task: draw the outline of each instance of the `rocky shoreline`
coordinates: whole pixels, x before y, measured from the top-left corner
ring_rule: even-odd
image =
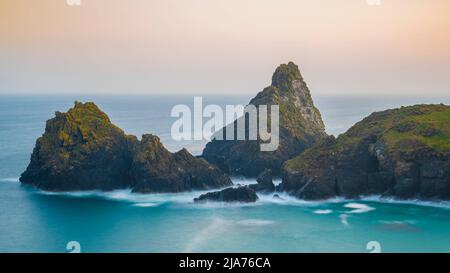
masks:
[[[259,151],[260,140],[245,140],[237,141],[213,140],[207,144],[201,157],[194,157],[185,148],[173,154],[165,148],[157,136],[149,134],[143,135],[141,140],[134,136],[127,135],[110,121],[109,117],[92,102],[83,103],[77,102],[67,113],[56,112],[55,117],[47,121],[44,134],[36,142],[29,165],[20,178],[21,182],[48,191],[75,191],[98,190],[106,191],[129,188],[136,193],[156,193],[219,189],[196,198],[195,202],[213,201],[234,202],[256,202],[258,193],[268,193],[285,192],[300,199],[319,200],[337,197],[356,198],[373,195],[403,199],[436,200],[450,200],[450,107],[445,105],[416,105],[373,113],[356,124],[346,132],[337,137],[327,135],[319,110],[315,107],[309,90],[297,66],[292,62],[278,66],[272,77],[272,83],[249,102],[253,105],[280,105],[280,144],[277,150],[270,152]],[[229,175],[241,175],[257,178],[257,184],[246,186],[234,187]],[[281,176],[283,182],[276,187],[273,183],[273,176]],[[226,126],[221,132],[226,133]]]
[[[299,198],[306,199],[325,199],[338,196],[349,198],[356,198],[361,196],[374,195],[404,199],[437,200],[450,200],[450,107],[445,105],[416,105],[374,113],[355,125],[337,138],[329,137],[297,157],[284,163],[283,168],[283,178],[281,186],[283,190]]]

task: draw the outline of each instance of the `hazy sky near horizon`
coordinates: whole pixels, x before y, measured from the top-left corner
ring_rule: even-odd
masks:
[[[408,94],[443,95],[450,94],[450,0],[382,0],[381,6],[369,6],[366,0],[108,0],[81,0],[81,6],[68,6],[65,0],[0,0],[0,93],[76,93],[103,94],[122,93],[255,94],[270,83],[271,75],[278,64],[293,61],[298,64],[313,94],[327,95],[352,94],[366,95],[381,94]]]

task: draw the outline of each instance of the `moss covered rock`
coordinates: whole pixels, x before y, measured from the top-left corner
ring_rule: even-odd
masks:
[[[315,107],[309,90],[296,64],[289,62],[278,67],[272,77],[272,84],[259,93],[249,103],[256,106],[263,105],[278,105],[280,111],[279,146],[274,152],[260,151],[261,140],[213,140],[209,142],[203,152],[203,157],[230,173],[256,177],[260,173],[266,169],[271,169],[275,175],[280,175],[281,165],[287,160],[296,156],[322,138],[326,136],[324,125],[319,110]],[[222,129],[225,136],[228,127]],[[235,121],[231,126],[237,126]]]
[[[109,190],[127,188],[132,188],[136,192],[167,192],[214,188],[231,185],[230,179],[221,171],[204,160],[195,158],[185,150],[173,154],[166,150],[157,137],[145,134],[140,142],[135,136],[125,134],[122,130],[112,124],[107,115],[103,112],[92,102],[83,103],[75,102],[75,106],[66,113],[57,112],[55,117],[47,121],[45,132],[37,141],[31,157],[30,163],[26,170],[21,176],[20,181],[25,184],[30,184],[42,189],[52,191],[101,190]]]
[[[20,179],[23,183],[32,184],[42,189],[56,191],[85,190],[95,189],[108,190],[127,187],[130,182],[129,172],[132,156],[129,150],[130,138],[120,129],[112,124],[107,115],[103,112],[93,103],[84,103],[76,102],[74,107],[66,113],[56,112],[55,117],[47,121],[45,132],[37,141],[31,157],[31,162]]]
[[[391,110],[374,113],[356,124],[345,133],[336,138],[330,137],[321,141],[298,157],[288,161],[283,166],[283,177],[282,188],[300,198],[311,199],[321,199],[337,196],[352,197],[375,194],[403,198],[438,199],[450,199],[450,107],[445,105],[417,105]]]

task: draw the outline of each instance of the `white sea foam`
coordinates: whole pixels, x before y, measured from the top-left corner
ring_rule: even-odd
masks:
[[[160,205],[157,203],[137,203],[135,204],[134,205],[134,206],[139,207],[154,207]]]
[[[257,182],[255,178],[250,178],[239,176],[235,176],[231,178],[234,184],[237,185],[247,185],[256,184]],[[273,181],[274,185],[276,186],[282,183],[281,178],[274,178]]]
[[[371,196],[360,199],[348,200],[341,197],[317,201],[308,201],[299,199],[286,193],[277,193],[275,198],[273,193],[269,194],[262,194],[258,193],[259,200],[255,203],[245,203],[207,202],[199,204],[193,202],[193,199],[200,195],[215,190],[196,191],[177,193],[161,193],[143,194],[133,193],[129,190],[118,190],[106,192],[98,191],[66,192],[51,192],[39,191],[39,193],[49,195],[62,195],[71,197],[86,198],[95,198],[107,200],[137,204],[137,206],[145,207],[147,205],[138,205],[142,203],[147,204],[155,204],[155,206],[165,203],[172,203],[180,205],[186,205],[201,209],[205,208],[238,207],[258,206],[271,204],[276,205],[312,207],[321,206],[325,204],[334,204],[347,203],[344,207],[354,209],[343,213],[365,213],[376,209],[365,204],[359,203],[357,201],[364,201],[382,203],[407,204],[423,206],[436,207],[450,209],[450,201],[445,201],[439,202],[412,200],[399,200],[392,198],[383,198],[379,196]],[[232,178],[235,185],[247,185],[256,183],[256,179],[237,177]],[[0,182],[18,182],[18,178],[1,178]],[[328,214],[328,210],[318,209],[313,213],[320,214]]]
[[[299,199],[285,193],[275,193],[279,196],[274,198],[274,194],[258,194],[259,200],[255,203],[245,203],[207,202],[199,204],[193,202],[193,199],[203,194],[214,190],[185,192],[179,193],[161,193],[143,194],[133,193],[129,190],[118,190],[106,192],[98,191],[62,192],[55,192],[37,191],[41,194],[50,195],[60,195],[78,198],[94,198],[135,204],[146,203],[150,203],[158,205],[165,203],[172,203],[182,205],[187,205],[196,208],[244,207],[252,206],[271,205],[297,206],[306,207],[317,207],[326,204],[333,204],[348,203],[343,206],[350,209],[353,209],[344,213],[365,213],[376,209],[363,203],[358,203],[358,201],[363,201],[374,202],[382,204],[406,204],[430,207],[436,207],[446,209],[450,209],[450,201],[445,201],[439,202],[412,200],[399,200],[391,198],[382,198],[378,196],[371,196],[360,199],[350,200],[342,198],[336,198],[318,201],[308,201]],[[0,182],[17,182],[18,178],[2,178]],[[313,212],[319,214],[323,213],[321,208]]]
[[[164,203],[169,203],[182,204],[193,203],[193,198],[197,196],[206,192],[207,191],[199,192],[169,193],[147,194],[142,194],[134,193],[129,189],[127,190],[118,190],[106,192],[98,191],[65,192],[50,192],[40,191],[41,194],[50,195],[59,195],[71,197],[76,198],[93,198],[113,201],[120,202],[130,203],[136,206],[145,207],[149,207],[156,206],[160,205]]]
[[[354,209],[345,213],[365,213],[376,209],[365,204],[357,203],[349,203],[345,205],[344,206],[344,207]]]
[[[341,223],[345,225],[345,226],[349,226],[348,219],[349,215],[347,214],[343,214],[339,215],[339,216]]]
[[[404,200],[395,199],[395,198],[376,196],[369,196],[361,199],[361,200],[365,201],[369,201],[373,202],[391,204],[389,203],[398,204],[405,204],[430,207],[435,207],[447,209],[450,209],[450,201],[426,201],[414,199]]]
[[[416,221],[412,220],[388,220],[390,221],[383,220],[379,220],[381,221],[377,221],[382,224],[393,225],[399,225],[403,224],[412,225],[416,223]]]
[[[265,226],[274,224],[274,221],[261,219],[245,219],[247,220],[242,220],[237,222],[238,225],[247,226]]]
[[[19,178],[0,178],[0,182],[19,182]]]
[[[329,209],[326,209],[322,210],[316,210],[312,212],[316,214],[322,214],[320,215],[325,214],[331,214],[333,211]]]

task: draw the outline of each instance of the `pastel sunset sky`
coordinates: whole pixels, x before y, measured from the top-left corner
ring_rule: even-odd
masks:
[[[383,0],[380,6],[369,6],[366,0],[91,0],[81,0],[81,6],[68,6],[65,0],[0,0],[0,93],[100,93],[104,94],[123,93],[254,94],[270,83],[271,74],[278,64],[293,61],[297,63],[313,93],[325,95],[356,94],[364,95],[377,94],[450,94],[450,0]]]

